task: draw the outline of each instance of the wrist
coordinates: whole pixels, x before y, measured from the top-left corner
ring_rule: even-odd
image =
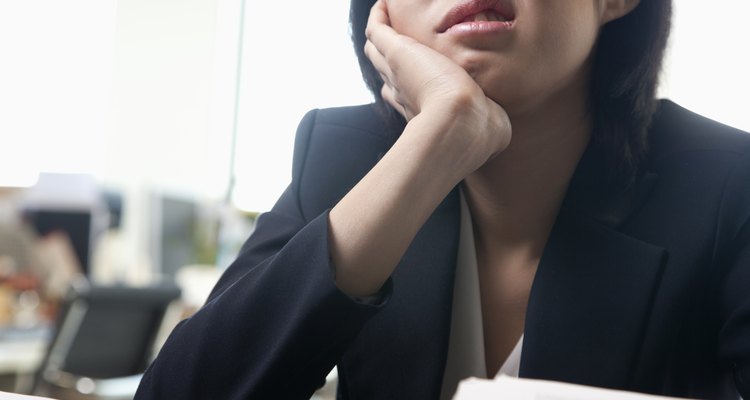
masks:
[[[453,113],[446,110],[436,110],[432,112],[423,112],[414,117],[407,126],[401,136],[402,145],[410,149],[414,157],[418,158],[421,168],[428,171],[433,180],[438,176],[443,177],[452,187],[484,164],[494,152],[486,139],[487,132],[477,132],[479,128],[464,119],[462,114]]]

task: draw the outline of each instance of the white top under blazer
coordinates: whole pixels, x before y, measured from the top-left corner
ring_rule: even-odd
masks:
[[[448,353],[441,393],[440,400],[450,400],[453,396],[460,381],[470,377],[487,378],[485,358],[484,337],[477,263],[472,221],[469,209],[462,191],[460,198],[461,208],[461,216],[460,233],[454,289],[450,335]],[[523,334],[496,375],[518,376],[523,342]]]

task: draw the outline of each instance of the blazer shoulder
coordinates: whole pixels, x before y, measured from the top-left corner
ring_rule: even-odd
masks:
[[[662,158],[681,153],[706,152],[722,152],[731,157],[731,155],[739,156],[750,152],[750,134],[740,130],[710,119],[688,110],[669,100],[661,100],[659,108],[654,117],[650,133],[650,143],[652,158]]]
[[[365,105],[311,110],[305,115],[298,128],[295,140],[293,160],[293,183],[300,199],[300,206],[306,219],[311,219],[332,206],[352,188],[379,160],[394,142],[397,135],[393,127],[389,127],[375,110],[374,105]]]
[[[397,133],[385,122],[385,118],[378,112],[375,104],[360,105],[320,109],[317,110],[317,116],[316,123],[320,125],[330,125],[353,130],[364,134],[368,134],[383,138],[383,140],[393,140]]]
[[[726,233],[725,238],[732,238],[744,222],[750,220],[750,134],[691,112],[669,101],[663,101],[655,117],[651,132],[650,169],[656,172],[661,182],[670,182],[667,186],[675,190],[683,188],[676,197],[689,198],[714,198],[717,212],[720,230]]]

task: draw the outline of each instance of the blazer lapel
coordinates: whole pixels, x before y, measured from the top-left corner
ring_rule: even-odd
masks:
[[[618,229],[648,196],[657,176],[647,174],[623,191],[605,190],[593,156],[588,152],[581,161],[542,256],[532,288],[527,311],[520,376],[572,382],[605,387],[626,388],[630,385],[639,349],[667,257],[666,251],[662,248],[628,236]]]
[[[649,314],[653,297],[663,270],[666,253],[663,249],[631,238],[592,220],[581,221],[566,215],[561,218],[551,236],[537,271],[528,306],[520,375],[529,377],[572,382],[604,387],[627,388]]]

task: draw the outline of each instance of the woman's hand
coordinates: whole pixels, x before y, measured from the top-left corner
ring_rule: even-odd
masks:
[[[434,132],[436,139],[443,141],[469,157],[467,174],[484,164],[487,160],[507,147],[511,137],[511,125],[507,114],[503,108],[485,95],[482,89],[465,70],[449,58],[412,38],[398,33],[391,27],[385,2],[380,0],[372,7],[366,32],[368,40],[365,47],[365,53],[379,72],[384,82],[381,92],[383,98],[410,122],[417,117],[428,119],[429,124],[421,124]]]
[[[329,245],[338,287],[345,293],[356,297],[376,293],[391,274],[416,234],[449,192],[468,175],[486,163],[489,158],[505,149],[510,141],[511,129],[507,114],[498,104],[489,99],[466,71],[450,59],[409,37],[401,35],[391,28],[385,3],[379,0],[372,9],[367,30],[368,40],[365,51],[386,82],[382,92],[384,99],[402,113],[409,122],[397,141],[374,167],[347,194],[329,213]]]

